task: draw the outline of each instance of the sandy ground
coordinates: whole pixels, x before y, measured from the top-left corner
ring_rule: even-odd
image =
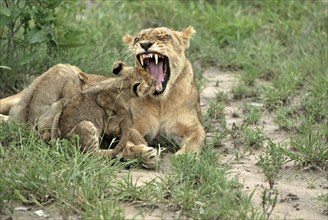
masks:
[[[284,165],[281,174],[281,179],[275,184],[274,188],[278,190],[278,202],[269,219],[323,219],[328,220],[327,216],[322,214],[321,202],[315,198],[327,192],[328,184],[325,174],[320,172],[311,172],[307,170],[301,170],[291,162]],[[239,180],[244,186],[245,192],[252,192],[255,190],[253,197],[254,204],[260,209],[262,208],[262,193],[265,188],[269,190],[269,185],[260,169],[256,164],[261,151],[255,151],[251,154],[247,154],[240,160],[235,160],[233,153],[234,149],[233,144],[228,141],[224,143],[225,153],[222,159],[227,161],[231,165],[233,173],[238,176]],[[202,75],[209,80],[207,84],[201,93],[203,108],[206,108],[207,98],[214,98],[216,93],[220,91],[229,92],[238,82],[238,75],[233,73],[220,71],[218,68],[211,68]],[[284,143],[288,142],[288,135],[279,129],[278,125],[274,121],[274,117],[273,113],[264,111],[260,121],[257,126],[248,126],[252,128],[258,127],[267,136],[276,143]],[[227,123],[227,127],[231,129],[233,122],[239,127],[243,121],[242,117],[236,118],[231,116],[233,112],[238,112],[239,115],[242,115],[241,106],[245,103],[245,99],[241,101],[234,101],[227,103],[224,110]]]
[[[318,219],[327,220],[328,217],[322,213],[323,210],[320,202],[315,198],[327,192],[328,184],[324,173],[301,170],[292,163],[285,164],[281,172],[281,179],[276,182],[274,188],[278,190],[278,202],[269,219]],[[231,141],[226,141],[220,151],[222,156],[221,159],[231,165],[232,176],[238,176],[239,180],[244,186],[244,192],[249,193],[254,191],[253,202],[258,209],[262,209],[262,193],[265,189],[269,189],[269,185],[261,171],[260,167],[256,165],[258,156],[261,155],[261,150],[246,154],[240,159],[236,160],[234,154],[235,149]],[[214,98],[218,91],[229,92],[238,83],[238,75],[234,73],[221,71],[219,68],[211,68],[203,73],[204,81],[204,87],[201,92],[201,103],[203,110],[206,110],[209,100]],[[175,212],[160,204],[151,210],[148,209],[139,204],[122,204],[125,211],[126,219],[132,218],[149,220],[182,218],[179,212]],[[264,134],[272,139],[275,143],[288,142],[288,135],[281,131],[275,123],[273,114],[269,112],[264,111],[260,121],[257,126],[261,129]],[[166,154],[161,163],[161,167],[159,171],[135,170],[125,171],[120,175],[127,175],[130,171],[134,181],[141,185],[160,177],[170,170],[171,165],[169,160],[170,154]],[[232,101],[225,105],[224,111],[228,129],[235,123],[238,127],[243,121],[242,112],[241,108],[247,100]],[[30,206],[28,211],[14,211],[13,219],[41,219],[46,217],[38,217],[34,212],[40,208]],[[55,209],[43,210],[49,214],[48,219],[62,219]],[[237,113],[242,117],[232,117],[232,113]],[[12,219],[5,216],[1,216],[5,219]],[[72,219],[79,219],[73,216]]]

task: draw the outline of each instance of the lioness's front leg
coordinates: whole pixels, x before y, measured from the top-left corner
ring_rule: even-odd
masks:
[[[170,135],[178,136],[182,138],[181,145],[181,149],[175,154],[179,154],[190,153],[190,152],[195,153],[198,155],[201,153],[202,147],[203,142],[205,138],[205,133],[204,129],[195,114],[189,113],[190,114],[186,113],[183,115],[179,115],[182,116],[178,118],[175,122],[176,123],[171,123],[171,124],[167,130],[170,131],[169,134]]]
[[[204,140],[205,136],[205,134],[204,130],[202,126],[197,126],[197,127],[190,129],[189,127],[188,135],[184,136],[181,143],[181,149],[177,152],[176,153],[177,155],[181,154],[190,153],[188,152],[196,153],[198,156],[201,152],[202,148],[202,144]]]

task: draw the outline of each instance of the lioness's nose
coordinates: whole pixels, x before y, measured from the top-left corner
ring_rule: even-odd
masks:
[[[152,42],[147,42],[145,43],[140,43],[141,47],[145,50],[147,51],[154,43]]]

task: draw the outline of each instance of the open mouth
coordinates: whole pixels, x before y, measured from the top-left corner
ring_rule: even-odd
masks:
[[[158,95],[164,92],[168,81],[170,76],[170,72],[169,61],[168,57],[164,55],[156,53],[143,53],[137,55],[137,58],[141,66],[151,74],[156,80],[156,89],[154,93],[154,95]]]

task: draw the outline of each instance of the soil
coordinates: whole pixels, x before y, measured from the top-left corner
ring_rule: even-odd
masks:
[[[315,198],[327,192],[328,183],[326,178],[326,174],[322,172],[312,172],[308,170],[301,169],[290,162],[283,166],[281,173],[281,177],[274,186],[274,189],[278,190],[278,202],[269,219],[327,219],[328,217],[323,214],[323,210],[322,203]],[[259,157],[263,151],[259,150],[245,155],[240,159],[236,160],[233,153],[235,149],[231,141],[225,141],[222,159],[231,165],[231,172],[237,175],[240,181],[244,186],[245,192],[250,193],[254,191],[253,202],[258,209],[262,209],[262,194],[264,190],[270,188],[268,182],[263,174],[260,167],[256,165]],[[238,74],[227,72],[223,72],[218,68],[211,68],[204,72],[203,76],[209,81],[201,93],[203,109],[206,109],[208,99],[214,98],[217,92],[221,91],[229,93],[234,86],[238,83]],[[258,127],[261,131],[275,143],[287,143],[289,140],[289,135],[283,131],[279,129],[279,127],[275,122],[274,113],[264,110],[260,121],[257,126],[248,126],[252,128]],[[240,127],[243,121],[243,117],[235,118],[232,113],[237,113],[241,116],[243,114],[241,109],[245,102],[250,101],[246,99],[241,101],[232,101],[227,103],[224,110],[227,126],[230,130],[233,123]]]
[[[289,162],[282,167],[281,174],[281,178],[275,183],[274,187],[278,192],[277,203],[269,219],[318,219],[327,220],[328,216],[323,214],[323,210],[322,203],[316,199],[317,197],[327,192],[328,186],[326,175],[322,172],[315,172],[308,170],[302,169]],[[244,186],[245,193],[253,193],[253,201],[256,208],[262,210],[262,194],[265,189],[269,189],[269,184],[257,163],[257,159],[262,152],[261,150],[255,150],[250,153],[248,152],[238,159],[235,158],[235,148],[230,139],[223,143],[224,146],[217,149],[220,153],[222,161],[231,165],[231,178],[237,176],[240,181]],[[201,91],[201,105],[204,112],[208,106],[208,102],[216,96],[217,92],[221,91],[229,93],[234,86],[238,83],[238,74],[230,72],[221,71],[219,67],[213,67],[205,71],[203,75],[204,81],[204,85]],[[139,204],[121,204],[125,211],[126,219],[132,218],[149,220],[182,218],[179,213],[173,210],[169,210],[164,206],[159,204],[151,209],[144,207]],[[253,128],[257,127],[261,129],[264,134],[276,143],[287,143],[289,139],[288,134],[281,130],[275,122],[273,113],[264,110],[260,122],[255,126],[249,126]],[[160,169],[157,171],[151,171],[139,169],[135,170],[123,171],[121,175],[126,175],[130,172],[134,181],[139,185],[146,184],[156,178],[161,177],[170,170],[171,165],[169,158],[172,154],[167,153],[162,160]],[[239,126],[243,123],[243,114],[241,109],[245,102],[251,103],[251,100],[243,100],[239,101],[233,100],[225,104],[224,112],[226,120],[227,126],[230,130],[233,123]],[[11,218],[7,215],[0,215],[3,219],[39,219],[45,217],[38,217],[34,212],[40,208],[30,206],[28,211],[15,211]],[[59,214],[55,209],[43,210],[50,215],[47,219],[62,219]],[[233,117],[233,113],[238,113],[239,117]],[[74,220],[79,218],[73,215]],[[17,204],[17,207],[22,205]]]

